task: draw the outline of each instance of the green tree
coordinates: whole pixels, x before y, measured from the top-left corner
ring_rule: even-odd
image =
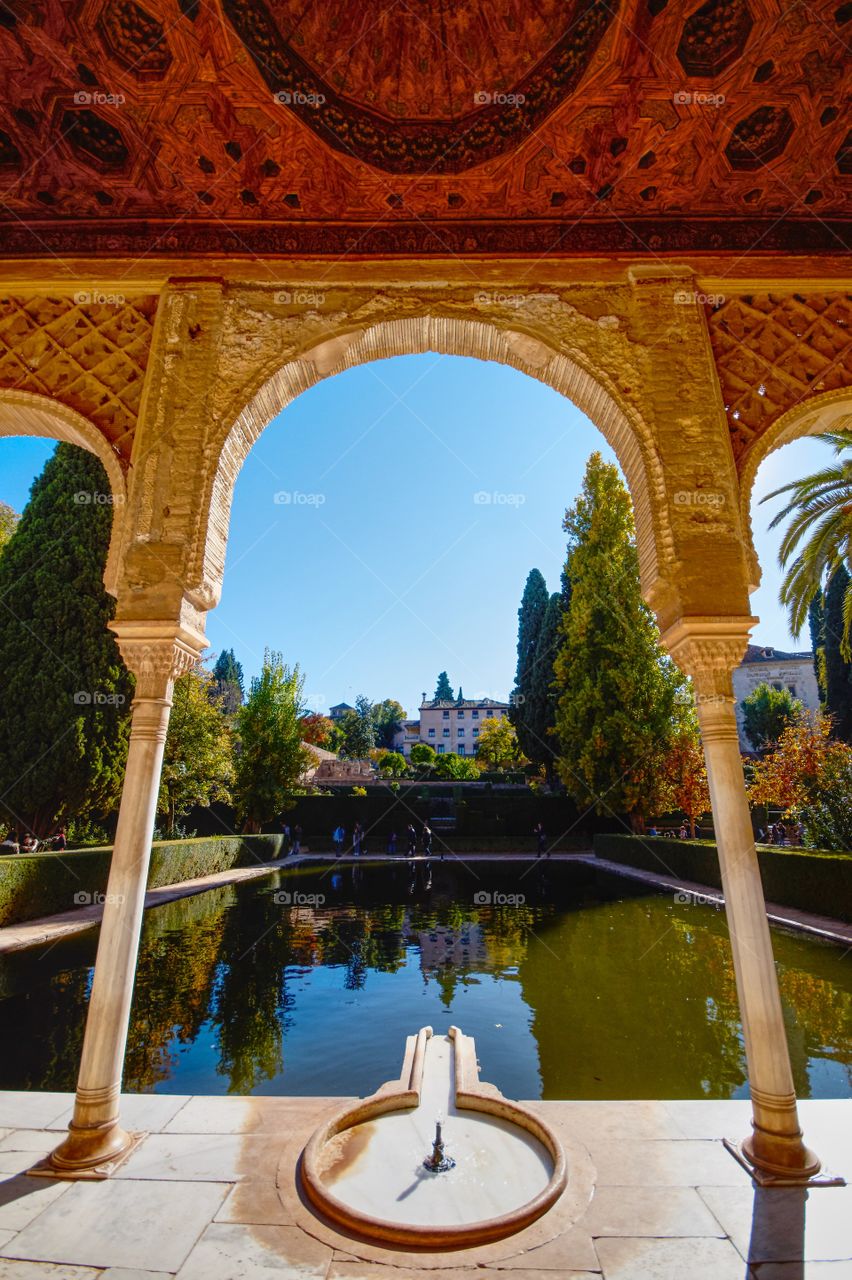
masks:
[[[212,676],[216,684],[220,699],[220,703],[223,713],[233,716],[244,701],[244,686],[242,666],[236,659],[233,649],[222,651],[212,669]]]
[[[300,722],[302,738],[303,741],[327,750],[335,750],[334,743],[337,737],[336,727],[331,719],[319,713],[311,713],[302,717]]]
[[[756,751],[771,749],[776,745],[786,727],[800,719],[804,711],[803,704],[786,689],[776,689],[762,681],[741,703],[745,734]]]
[[[235,761],[233,793],[237,811],[246,831],[258,831],[292,803],[289,794],[303,773],[315,763],[314,755],[302,745],[300,720],[305,711],[302,701],[304,679],[297,665],[292,669],[285,665],[280,653],[266,650],[261,675],[252,680],[248,697],[237,713],[239,748]]]
[[[563,594],[558,592],[550,596],[542,624],[526,708],[529,739],[524,752],[531,760],[544,767],[547,780],[552,782],[555,757],[555,727],[557,702],[554,686],[556,657],[559,651],[563,613]]]
[[[395,736],[405,718],[405,710],[398,701],[391,699],[386,699],[381,702],[375,704],[373,708],[373,718],[376,746],[392,750]]]
[[[378,760],[378,765],[382,774],[394,777],[401,777],[407,772],[407,763],[403,754],[395,751],[388,751],[381,755]]]
[[[823,590],[819,588],[808,606],[808,620],[814,670],[818,686],[820,702],[824,704],[826,693],[825,687],[824,650],[824,627],[825,615]]]
[[[773,529],[790,517],[779,551],[779,562],[786,572],[781,584],[780,601],[789,609],[791,633],[798,638],[804,625],[811,600],[826,579],[842,566],[852,570],[852,431],[846,430],[820,436],[833,449],[838,461],[816,473],[791,482],[775,490],[764,498],[764,503],[782,494],[790,499],[768,526]],[[852,629],[852,582],[847,580],[842,612],[841,653],[847,661],[852,660],[850,633]]]
[[[434,772],[437,778],[458,781],[479,779],[479,772],[473,759],[468,757],[463,757],[454,752],[448,752],[436,755],[434,763]]]
[[[434,765],[436,758],[436,752],[428,743],[416,743],[411,746],[410,759],[412,764],[420,768]]]
[[[340,722],[343,734],[342,755],[352,759],[366,759],[375,745],[374,706],[365,695],[359,695],[355,701],[355,709],[345,712]]]
[[[481,727],[476,749],[476,758],[482,768],[497,771],[522,767],[526,760],[521,750],[515,726],[505,717],[496,717],[485,721]]]
[[[71,818],[101,817],[114,808],[123,778],[133,685],[108,626],[116,603],[105,591],[102,579],[111,532],[112,509],[108,479],[100,461],[79,447],[60,443],[32,487],[30,499],[14,535],[0,557],[0,669],[4,678],[0,707],[0,812],[12,822],[43,836]]]
[[[8,505],[4,502],[0,501],[0,555],[14,533],[21,517]]]
[[[829,579],[824,598],[823,653],[823,666],[825,689],[825,711],[832,718],[832,735],[846,742],[852,742],[852,665],[844,658],[843,646],[845,602],[849,595],[850,577],[845,567],[840,565]]]
[[[230,800],[229,783],[233,773],[233,747],[231,731],[222,713],[221,700],[214,677],[196,667],[175,681],[172,707],[166,741],[157,812],[165,816],[167,836],[173,836],[178,818],[184,817],[194,806],[208,806],[214,802]]]
[[[434,696],[434,700],[445,701],[454,701],[454,693],[453,688],[449,681],[448,672],[442,671],[439,675]]]
[[[536,713],[538,706],[533,704],[532,695],[539,658],[539,643],[549,600],[546,582],[540,571],[536,567],[528,574],[518,612],[518,634],[515,684],[510,700],[509,718],[515,729],[521,748],[530,759],[536,759],[540,727]]]
[[[555,662],[557,697],[558,772],[567,790],[580,804],[593,806],[598,813],[627,813],[638,828],[646,814],[659,811],[662,795],[662,766],[685,713],[686,681],[661,650],[656,622],[641,596],[631,501],[616,468],[594,452],[587,463],[582,492],[565,516],[564,527],[569,536],[566,575],[571,584],[570,603],[562,623],[560,649]]]

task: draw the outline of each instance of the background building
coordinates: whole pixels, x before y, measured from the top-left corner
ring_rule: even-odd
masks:
[[[745,734],[743,724],[742,702],[759,684],[766,683],[777,690],[786,689],[810,711],[818,710],[820,703],[812,652],[794,653],[782,652],[769,647],[749,645],[742,662],[733,672],[733,688],[736,701],[735,707],[739,737],[743,750],[752,751],[752,746]]]
[[[404,721],[394,740],[394,749],[409,757],[411,748],[417,742],[427,743],[439,754],[454,752],[463,756],[475,755],[481,725],[490,719],[501,718],[508,714],[509,704],[489,698],[453,700],[427,700],[425,692],[420,707],[420,719]]]

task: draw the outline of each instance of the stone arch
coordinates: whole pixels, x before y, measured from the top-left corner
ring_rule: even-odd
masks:
[[[104,436],[92,422],[70,407],[43,395],[16,389],[0,388],[0,436],[33,436],[71,443],[97,456],[106,471],[112,496],[113,516],[110,546],[104,573],[106,591],[116,595],[120,553],[126,507],[126,488],[124,472],[118,456]]]
[[[384,321],[335,333],[279,366],[270,376],[261,377],[244,406],[209,450],[215,460],[205,496],[208,524],[192,578],[221,583],[232,494],[241,466],[268,423],[300,394],[333,374],[373,361],[400,355],[427,353],[466,356],[510,366],[550,386],[575,404],[603,434],[618,458],[633,499],[641,576],[646,595],[658,580],[660,549],[674,545],[665,504],[665,476],[653,434],[634,405],[622,396],[605,370],[591,369],[591,360],[573,350],[570,356],[541,337],[500,327],[490,321],[452,316],[420,315]]]
[[[742,527],[747,533],[751,591],[760,584],[761,570],[754,548],[751,516],[752,492],[759,467],[772,452],[797,439],[843,429],[852,429],[852,386],[823,393],[793,407],[776,419],[771,425],[750,447],[743,457],[740,466],[740,502]]]

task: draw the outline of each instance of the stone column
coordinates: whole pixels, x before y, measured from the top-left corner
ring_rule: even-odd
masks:
[[[203,635],[170,622],[113,623],[123,658],[136,680],[127,761],[87,1019],[73,1115],[66,1139],[49,1157],[44,1171],[71,1178],[106,1178],[132,1149],[136,1139],[120,1126],[119,1106],[124,1057],[164,747],[175,679],[193,665],[205,643]]]
[[[721,874],[746,1051],[752,1105],[753,1133],[742,1143],[742,1154],[759,1174],[801,1181],[818,1172],[821,1162],[803,1145],[764,897],[746,792],[735,716],[732,673],[744,655],[753,618],[694,618],[683,618],[665,631],[664,641],[681,670],[692,678],[707,770]]]

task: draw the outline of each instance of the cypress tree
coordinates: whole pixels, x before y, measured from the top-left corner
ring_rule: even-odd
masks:
[[[841,649],[844,631],[843,620],[843,603],[851,576],[841,564],[829,579],[824,598],[824,665],[826,694],[825,710],[832,718],[832,736],[847,742],[852,742],[852,665],[844,660]]]
[[[824,592],[820,589],[814,596],[808,608],[808,619],[814,670],[818,686],[820,702],[824,703],[826,695],[824,661],[825,661],[824,648],[825,641],[824,630],[825,613],[824,608]]]
[[[236,660],[233,649],[221,651],[212,671],[212,677],[215,682],[215,690],[221,701],[222,710],[229,715],[233,715],[244,702],[243,666]]]
[[[43,836],[71,818],[103,816],[114,807],[123,777],[133,684],[108,625],[116,604],[104,589],[102,578],[110,539],[112,509],[108,479],[100,461],[81,448],[61,442],[32,487],[30,500],[0,560],[0,757],[0,815],[11,824]]]
[[[510,702],[509,717],[515,728],[521,750],[530,759],[536,759],[536,749],[541,746],[537,741],[537,727],[534,722],[535,716],[530,704],[536,667],[538,643],[549,600],[549,596],[544,576],[535,568],[528,573],[518,614],[518,629],[517,660],[515,684]]]
[[[563,612],[563,597],[561,592],[555,592],[550,596],[543,618],[537,646],[528,699],[525,704],[526,720],[529,742],[526,753],[531,760],[544,765],[548,779],[552,778],[556,747],[553,731],[556,717],[556,695],[554,687],[555,672],[554,663],[560,646]]]
[[[442,671],[439,675],[435,692],[434,699],[440,701],[454,701],[454,693],[452,685],[450,684],[448,675],[446,671]]]

